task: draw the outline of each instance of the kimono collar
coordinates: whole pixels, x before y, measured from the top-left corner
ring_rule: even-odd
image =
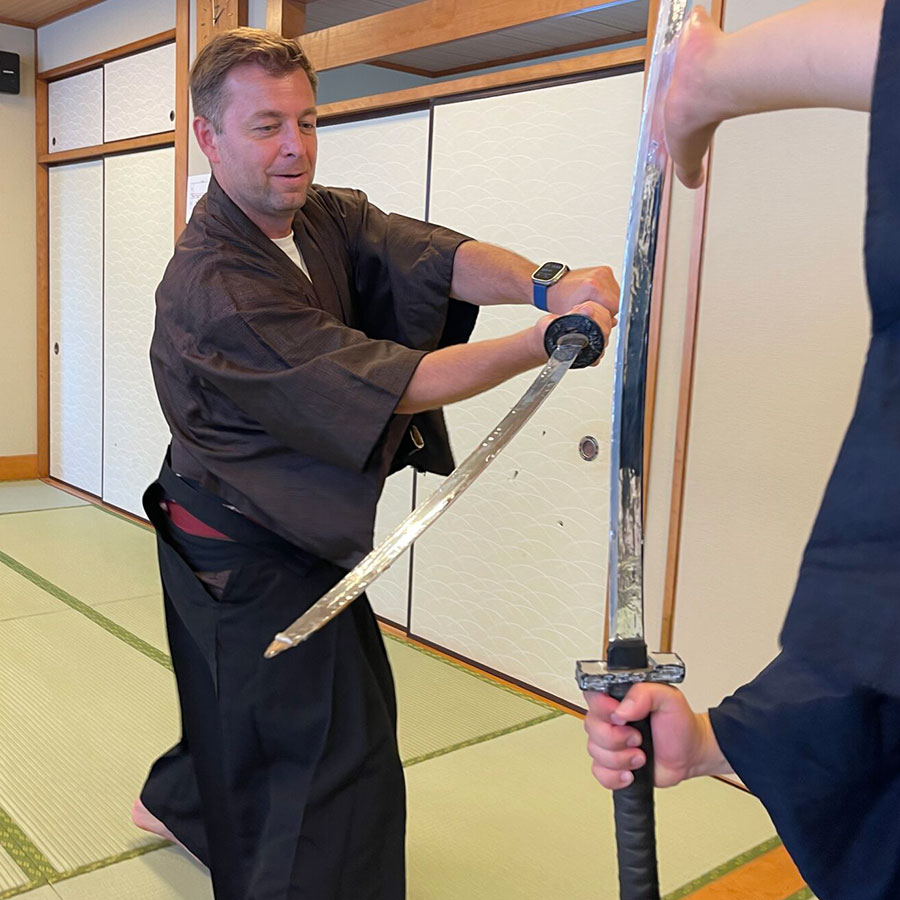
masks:
[[[349,323],[354,321],[349,298],[337,287],[338,279],[332,268],[333,262],[323,255],[314,234],[311,233],[302,210],[295,214],[292,224],[292,229],[311,274],[312,282],[237,205],[211,175],[205,199],[206,214],[236,232],[263,252],[290,278],[297,284],[315,305],[338,303]]]

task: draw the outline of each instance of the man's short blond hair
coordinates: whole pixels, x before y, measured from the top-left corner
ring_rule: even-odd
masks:
[[[260,29],[241,27],[224,32],[213,38],[197,55],[190,74],[190,89],[195,114],[208,120],[218,134],[222,129],[222,119],[227,99],[225,81],[230,69],[249,62],[258,65],[273,77],[285,77],[300,69],[306,72],[315,95],[318,84],[317,75],[297,41]]]

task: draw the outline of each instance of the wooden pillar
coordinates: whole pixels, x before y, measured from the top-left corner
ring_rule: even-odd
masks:
[[[306,0],[267,0],[266,23],[266,29],[286,37],[292,38],[297,37],[306,33]]]
[[[49,476],[50,462],[50,407],[49,303],[49,175],[47,166],[36,162],[36,204],[37,326],[37,457],[38,477],[45,478]],[[48,151],[48,86],[46,81],[37,75],[37,33],[35,29],[35,50],[34,57],[35,79],[36,154],[39,155]]]
[[[190,133],[189,110],[190,26],[190,0],[176,0],[176,46],[175,117],[175,210],[174,237],[176,241],[185,227],[187,197],[188,162]]]
[[[197,0],[196,9],[198,27],[197,42],[197,53],[218,33],[248,24],[248,0]]]

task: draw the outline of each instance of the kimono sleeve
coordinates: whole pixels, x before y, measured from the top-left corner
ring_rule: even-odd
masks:
[[[477,306],[451,298],[450,291],[455,254],[460,245],[471,238],[454,230],[392,213],[386,213],[371,203],[362,192],[343,189],[328,189],[322,199],[331,209],[331,214],[345,223],[347,241],[353,252],[354,290],[360,298],[361,327],[366,333],[395,339],[406,345],[431,350],[469,340],[478,312]]]
[[[303,299],[279,287],[278,279],[219,272],[212,276],[206,290],[228,300],[215,314],[206,317],[186,360],[197,376],[227,397],[247,418],[230,424],[239,429],[258,428],[303,455],[357,472],[364,470],[424,352],[411,349],[388,340],[369,339],[363,332],[350,328],[325,311],[309,305]]]

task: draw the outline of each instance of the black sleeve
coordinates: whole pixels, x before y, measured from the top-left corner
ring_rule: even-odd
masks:
[[[718,744],[735,772],[763,803],[790,855],[814,891],[824,897],[883,898],[896,895],[900,873],[900,831],[896,824],[896,811],[900,796],[900,774],[895,763],[900,746],[899,700],[881,695],[784,651],[763,672],[708,713]],[[860,889],[859,871],[861,865],[874,876],[865,891]],[[881,878],[894,887],[885,891]]]

